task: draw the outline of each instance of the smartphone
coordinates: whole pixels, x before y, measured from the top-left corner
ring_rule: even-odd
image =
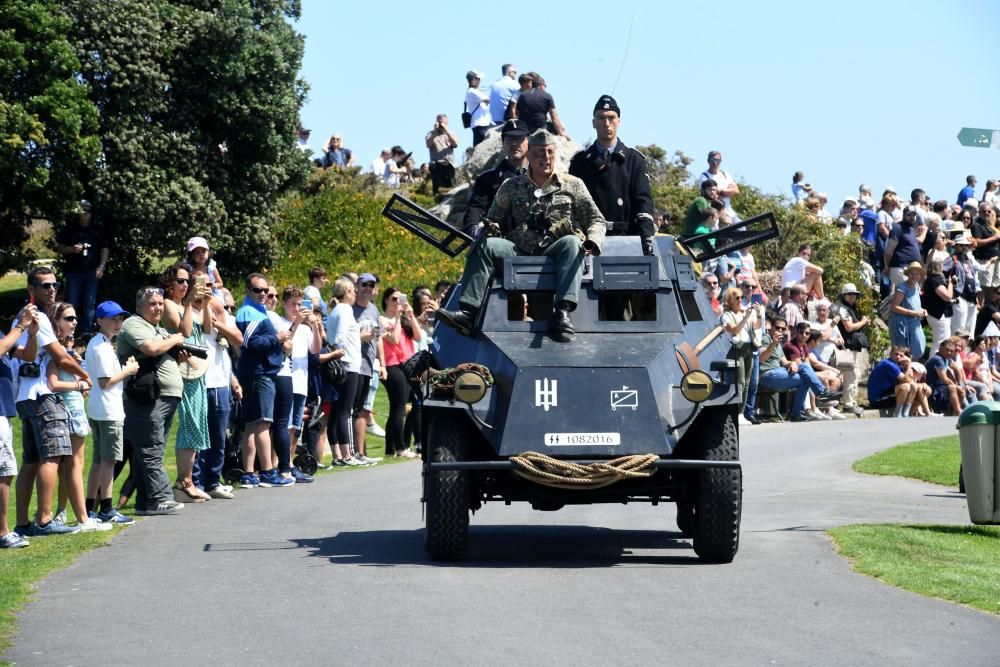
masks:
[[[408,296],[404,293],[400,292],[398,295],[398,303],[402,306],[407,305],[408,301]]]
[[[200,274],[195,277],[195,283],[196,287],[200,288],[204,288],[206,285],[206,277],[204,274]]]
[[[763,294],[751,294],[751,305],[763,304]]]
[[[311,299],[305,298],[307,299],[303,299],[302,303],[301,308],[305,310],[312,310],[312,303]]]

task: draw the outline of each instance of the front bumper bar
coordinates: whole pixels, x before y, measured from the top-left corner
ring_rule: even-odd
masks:
[[[444,462],[424,462],[425,466],[432,471],[457,470],[512,470],[515,466],[510,460],[496,460],[494,461],[466,461]],[[659,468],[684,469],[703,469],[716,468],[741,469],[741,461],[716,461],[677,459],[662,459],[654,462],[654,467]],[[605,462],[609,459],[587,460],[566,459],[565,461],[584,465],[594,463]]]

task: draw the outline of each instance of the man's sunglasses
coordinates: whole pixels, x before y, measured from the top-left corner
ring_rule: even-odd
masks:
[[[359,283],[363,287],[373,288],[377,285],[376,284],[375,282],[368,281],[370,282]]]
[[[61,287],[61,282],[51,282],[47,283],[40,283],[35,286],[45,290],[54,290],[58,291]]]
[[[258,294],[263,294],[267,293],[269,288],[263,287],[251,287],[250,289],[253,293]]]

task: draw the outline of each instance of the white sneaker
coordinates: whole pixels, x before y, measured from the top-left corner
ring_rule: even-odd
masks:
[[[833,407],[828,408],[826,413],[830,419],[835,420],[842,420],[846,419],[846,416]]]
[[[830,420],[832,418],[816,410],[808,410],[804,413],[808,416],[813,420]]]
[[[81,532],[100,532],[112,530],[112,524],[108,523],[103,523],[93,518],[88,518],[88,519],[78,524]]]
[[[743,425],[751,425],[751,423],[746,418],[744,415],[740,414],[738,417],[738,424]]]
[[[387,435],[383,428],[379,426],[376,422],[373,421],[367,426],[366,431],[367,433],[375,436],[384,438]]]
[[[346,465],[352,467],[365,466],[369,464],[367,464],[357,458],[353,457],[348,457],[350,458],[345,459]]]
[[[364,456],[366,455],[362,455],[358,457],[363,463],[373,465],[383,461],[383,457],[373,457],[375,458]]]

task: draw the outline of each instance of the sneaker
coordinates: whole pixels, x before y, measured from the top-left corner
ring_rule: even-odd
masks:
[[[310,483],[314,481],[314,477],[305,473],[301,471],[297,468],[293,468],[291,473],[296,483]]]
[[[88,518],[88,519],[77,524],[81,532],[101,532],[110,531],[113,526],[109,523],[103,523],[94,518]]]
[[[361,467],[369,465],[355,457],[351,457],[344,461],[344,465],[352,467]]]
[[[830,419],[835,420],[843,420],[847,418],[846,416],[833,407],[827,409],[826,416],[827,414]]]
[[[17,534],[24,539],[26,539],[34,535],[34,526],[33,522],[28,524],[14,527],[13,532]]]
[[[53,518],[53,520],[62,524],[68,524],[67,517],[67,513],[65,508],[57,513]]]
[[[295,479],[291,477],[285,477],[276,470],[278,469],[273,469],[261,473],[259,479],[259,485],[266,488],[277,487],[287,487],[295,484]]]
[[[172,514],[184,509],[184,504],[172,500],[168,500],[160,503],[154,508],[143,510],[136,510],[136,515],[141,516],[152,516]]]
[[[383,428],[378,425],[374,420],[367,426],[366,431],[367,433],[375,436],[384,438],[387,435]]]
[[[240,481],[241,487],[246,488],[252,488],[260,486],[260,479],[256,473],[247,473],[242,476]]]
[[[373,465],[383,461],[383,457],[368,457],[365,455],[359,455],[357,458],[366,464]]]
[[[324,470],[330,469],[332,467],[332,463],[331,465],[323,464],[324,463],[317,462],[317,469]]]
[[[29,546],[31,543],[16,532],[10,532],[0,538],[0,548],[21,548]]]
[[[113,508],[106,512],[98,512],[96,518],[104,523],[122,525],[131,525],[135,523],[134,518],[124,515]]]
[[[34,523],[34,536],[44,536],[68,534],[74,534],[82,531],[79,525],[73,526],[69,526],[53,519],[50,523],[44,526]]]
[[[236,497],[231,490],[227,490],[223,485],[219,485],[210,489],[207,493],[211,497],[215,499],[233,499]]]
[[[345,460],[341,459],[337,459],[332,462],[331,467],[345,467],[349,465]]]
[[[864,414],[864,410],[861,406],[855,405],[845,406],[844,405],[843,412],[857,416],[860,416]]]
[[[831,418],[818,410],[807,410],[806,412],[807,416],[811,415],[813,420],[820,420],[822,421],[831,420]]]

